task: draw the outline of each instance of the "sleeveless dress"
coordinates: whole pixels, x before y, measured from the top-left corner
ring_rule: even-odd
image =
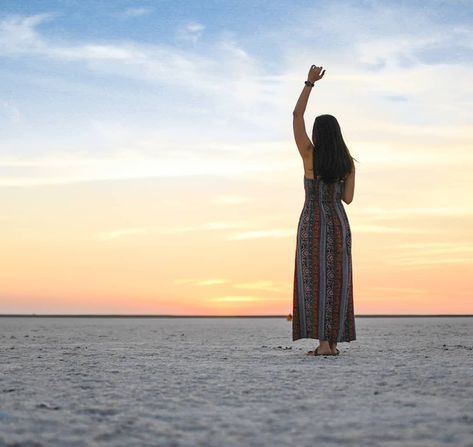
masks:
[[[304,176],[305,201],[298,223],[295,257],[293,300],[292,337],[293,341],[303,338],[311,338],[333,342],[349,342],[356,339],[353,297],[351,243],[351,234],[349,222],[341,200],[344,183],[343,179],[330,185],[319,178],[313,179]]]

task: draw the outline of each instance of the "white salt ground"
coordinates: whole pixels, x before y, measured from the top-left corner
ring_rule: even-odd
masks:
[[[318,344],[317,340],[305,339],[291,342],[291,323],[283,319],[216,319],[0,318],[0,446],[313,446],[400,447],[473,446],[473,355],[472,318],[458,318],[356,318],[357,341],[339,343],[340,355],[335,357],[309,357],[304,354]]]

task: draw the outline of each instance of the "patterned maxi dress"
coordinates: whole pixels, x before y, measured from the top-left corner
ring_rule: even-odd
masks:
[[[356,339],[353,298],[351,243],[351,234],[349,222],[341,200],[344,182],[340,181],[329,185],[318,178],[312,179],[304,176],[305,201],[298,224],[295,259],[292,332],[293,341],[302,338],[311,338],[333,342],[349,342]]]

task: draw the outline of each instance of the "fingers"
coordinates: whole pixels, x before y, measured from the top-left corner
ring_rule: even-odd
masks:
[[[324,68],[322,72],[322,68],[324,67],[314,65],[316,64],[312,64],[310,69],[310,73],[314,72],[317,77],[317,79],[321,79],[324,75],[326,70]]]

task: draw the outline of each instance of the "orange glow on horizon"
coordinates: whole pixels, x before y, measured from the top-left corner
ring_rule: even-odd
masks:
[[[249,178],[228,184],[229,194],[235,194],[253,182],[252,200],[235,203],[214,201],[220,180],[215,179],[213,184],[194,182],[194,192],[199,199],[190,201],[185,190],[168,199],[169,182],[153,181],[153,205],[139,198],[149,193],[149,181],[127,181],[122,190],[119,182],[101,182],[93,188],[80,184],[27,188],[15,192],[16,200],[10,202],[9,224],[3,226],[0,242],[8,254],[0,259],[1,281],[1,313],[92,313],[203,315],[286,315],[292,312],[292,293],[296,228],[303,201],[303,189],[296,171],[294,176],[277,184]],[[345,205],[352,226],[355,314],[446,314],[473,313],[469,279],[472,275],[473,246],[465,241],[473,240],[471,226],[462,224],[461,216],[452,219],[448,210],[432,208],[426,202],[418,212],[404,200],[402,209],[394,203],[384,214],[370,205],[370,183],[364,180],[363,169],[359,169],[356,197],[350,206]],[[121,197],[119,208],[113,201],[118,193]],[[269,185],[273,192],[279,188],[275,195],[266,195]],[[65,202],[65,197],[75,196],[73,203]]]

